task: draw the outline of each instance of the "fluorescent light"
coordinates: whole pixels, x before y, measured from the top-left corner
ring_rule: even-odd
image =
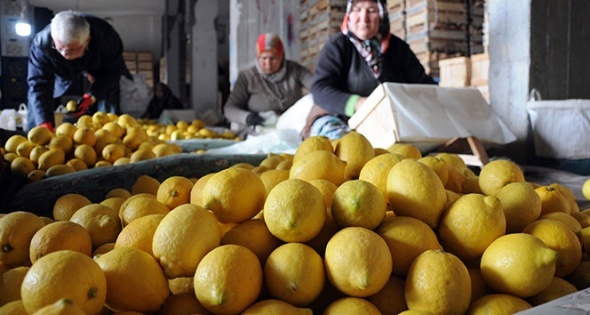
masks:
[[[31,26],[28,22],[21,20],[19,20],[15,25],[15,30],[17,35],[25,37],[30,35],[31,33]]]

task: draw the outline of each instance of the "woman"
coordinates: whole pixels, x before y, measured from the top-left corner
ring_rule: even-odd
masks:
[[[231,129],[242,137],[248,134],[254,134],[256,125],[265,125],[265,117],[281,115],[306,93],[303,89],[310,90],[313,80],[313,76],[309,70],[296,62],[285,59],[283,45],[280,39],[276,34],[268,33],[263,33],[258,38],[256,45],[257,58],[253,65],[239,73],[234,86],[224,107],[224,115],[231,124]]]
[[[347,121],[378,85],[384,82],[436,84],[430,76],[426,75],[423,67],[415,55],[404,41],[389,32],[390,28],[386,0],[350,0],[347,5],[346,13],[341,28],[341,32],[333,36],[323,47],[316,64],[312,91],[315,105],[310,113],[303,136],[324,135],[331,139],[340,138],[349,131]]]

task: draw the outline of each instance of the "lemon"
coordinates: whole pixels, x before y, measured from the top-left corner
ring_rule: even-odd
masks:
[[[66,109],[70,112],[75,112],[77,108],[77,104],[75,100],[69,100],[66,104]]]
[[[76,131],[73,136],[74,143],[78,145],[83,144],[84,144],[88,145],[92,147],[96,144],[97,138],[92,128],[86,127],[79,127]]]
[[[286,302],[280,300],[274,299],[265,299],[257,302],[253,304],[241,313],[243,315],[251,315],[274,314],[280,314],[303,315],[312,315],[313,311],[309,308],[299,308],[292,305]]]
[[[437,227],[446,203],[446,194],[444,186],[435,171],[426,165],[415,160],[409,159],[405,159],[394,165],[389,172],[387,180],[387,190],[389,203],[391,207],[396,215],[410,216],[423,221],[433,228]]]
[[[553,184],[538,187],[534,190],[539,196],[541,200],[541,216],[551,212],[560,212],[571,213],[570,205],[566,197],[563,193],[559,188],[560,185],[557,183],[551,183]]]
[[[556,266],[555,275],[559,277],[565,277],[576,269],[581,260],[582,254],[582,245],[576,234],[564,224],[558,221],[546,219],[542,219],[534,222],[525,227],[523,232],[536,236],[540,239],[550,248],[558,252],[558,257]]]
[[[577,235],[581,231],[582,227],[579,221],[573,216],[569,214],[562,212],[553,212],[546,214],[539,219],[549,219],[558,221],[564,224]]]
[[[52,132],[47,128],[41,126],[37,126],[30,129],[27,133],[27,137],[28,141],[35,145],[42,146],[43,146],[49,143],[53,136]]]
[[[502,202],[502,209],[506,218],[506,233],[513,233],[522,232],[522,229],[529,224],[539,218],[541,211],[541,200],[531,184],[527,182],[519,182],[515,183],[509,183],[498,191],[496,197]]]
[[[392,269],[394,274],[405,277],[413,260],[425,251],[430,250],[442,249],[435,233],[426,223],[412,217],[402,216],[395,216],[385,219],[378,229],[377,232],[385,241],[389,248],[392,258],[393,265]]]
[[[65,164],[61,164],[57,165],[54,165],[50,167],[46,170],[45,176],[49,178],[50,177],[51,177],[68,174],[76,172],[75,171],[75,170],[72,166]]]
[[[139,218],[130,223],[122,229],[122,230],[118,235],[115,241],[115,248],[122,247],[134,247],[143,251],[153,256],[152,245],[155,232],[159,224],[165,216],[162,214],[151,214]]]
[[[305,242],[310,240],[316,236],[322,228],[326,219],[325,203],[322,194],[311,184],[305,181],[298,179],[289,179],[276,185],[267,197],[264,206],[264,219],[270,232],[276,237],[285,242]]]
[[[79,209],[92,203],[88,198],[83,195],[75,193],[69,193],[59,197],[54,204],[53,209],[53,218],[56,220],[60,220],[69,221],[72,215]]]
[[[17,147],[16,152],[18,156],[29,158],[32,151],[32,150],[37,146],[32,143],[28,141],[27,141],[20,143]]]
[[[560,277],[554,277],[554,278],[550,285],[545,289],[539,293],[527,299],[528,302],[533,306],[537,306],[567,295],[578,291],[574,285]]]
[[[96,314],[101,310],[105,302],[107,293],[107,281],[104,273],[97,263],[90,257],[77,251],[61,250],[49,254],[40,258],[28,271],[21,286],[21,295],[24,307],[31,314],[45,306],[49,305],[62,298],[69,298],[87,314]]]
[[[496,195],[500,189],[510,183],[519,182],[524,182],[525,180],[523,172],[517,164],[509,160],[500,159],[492,161],[483,166],[479,175],[479,185],[483,193],[487,195]]]
[[[346,180],[354,179],[358,179],[361,170],[367,161],[368,161],[374,157],[374,150],[371,144],[365,136],[353,130],[342,137],[334,149],[336,156],[346,163],[344,176]]]
[[[46,171],[52,166],[65,163],[65,151],[58,149],[49,149],[48,151],[43,153],[39,156],[38,165],[38,169]]]
[[[140,175],[135,181],[131,188],[131,194],[134,195],[142,193],[149,193],[155,196],[157,195],[157,191],[160,183],[156,178],[146,175]]]
[[[282,170],[270,169],[260,174],[260,178],[261,178],[265,186],[267,194],[279,183],[289,178],[289,171],[287,170]]]
[[[33,162],[29,159],[25,157],[19,156],[18,155],[10,164],[10,169],[13,174],[16,174],[22,176],[26,176],[31,172],[35,170],[36,168]]]
[[[239,314],[256,301],[261,291],[263,280],[263,271],[257,256],[244,246],[230,244],[220,246],[215,248],[205,255],[199,264],[194,275],[194,287],[197,298],[204,307],[212,313],[221,314]]]
[[[398,314],[403,311],[408,309],[405,300],[405,280],[402,278],[392,274],[384,287],[377,293],[367,298],[368,301],[372,303],[384,314]]]
[[[172,294],[168,296],[158,314],[166,315],[183,314],[208,314],[207,310],[201,305],[193,292],[184,292],[177,294]],[[192,277],[191,280],[192,283]]]
[[[112,144],[107,144],[101,151],[102,158],[112,163],[113,163],[118,159],[125,156],[125,149],[123,145],[121,144],[110,143]]]
[[[16,134],[18,135],[13,135],[8,138],[4,144],[4,149],[5,149],[7,153],[16,153],[17,148],[19,144],[28,141],[27,137],[20,135]]]
[[[29,159],[35,163],[38,163],[39,158],[43,153],[48,151],[50,149],[46,147],[48,146],[35,146],[31,151],[29,155]]]
[[[17,300],[15,301],[9,302],[0,307],[0,314],[5,315],[29,315],[29,314],[25,309],[22,300]]]
[[[203,188],[206,183],[215,173],[210,173],[201,177],[196,181],[191,190],[190,197],[190,203],[193,204],[200,206],[203,206],[202,202],[203,200],[202,194],[203,192]]]
[[[590,200],[590,178],[583,183],[582,189],[582,193],[586,200]]]
[[[505,293],[514,295],[518,297],[525,298],[535,295],[547,288],[553,279],[558,258],[558,252],[548,247],[542,240],[535,236],[523,233],[514,233],[500,237],[490,244],[481,257],[480,267],[482,276],[490,288],[499,293]]]
[[[357,226],[373,230],[383,221],[387,207],[386,202],[381,192],[374,184],[360,180],[349,180],[338,187],[333,195],[332,204],[332,215],[335,221],[340,227]]]
[[[392,259],[386,243],[381,236],[374,232],[365,228],[357,227],[348,227],[340,230],[328,241],[325,252],[324,260],[327,276],[331,284],[341,292],[347,295],[355,297],[366,297],[375,294],[385,286],[392,270]]]
[[[103,271],[106,279],[108,289],[105,304],[111,309],[117,311],[134,311],[142,313],[150,313],[158,311],[169,294],[168,281],[158,263],[153,257],[141,250],[131,247],[120,247],[95,257],[95,261]]]
[[[415,146],[411,144],[407,143],[399,143],[399,142],[393,144],[387,148],[386,148],[389,152],[396,153],[400,154],[408,158],[416,160],[422,158],[422,155],[419,149]]]
[[[295,153],[293,157],[293,163],[300,158],[305,156],[309,153],[314,151],[321,150],[331,152],[333,152],[334,148],[332,144],[328,138],[324,136],[313,136],[307,138],[301,142],[297,148]]]
[[[170,211],[162,220],[156,229],[153,237],[152,250],[166,274],[170,278],[193,275],[199,263],[205,254],[220,245],[221,233],[217,221],[212,213],[199,206],[189,204],[185,204],[177,207]]]
[[[188,204],[190,200],[190,194],[193,186],[193,182],[189,179],[185,177],[181,176],[171,176],[166,179],[159,185],[156,196],[158,201],[165,205],[170,209],[173,209],[178,206],[184,204]]]
[[[88,169],[88,167],[86,163],[80,159],[78,158],[72,158],[66,162],[66,165],[68,165],[72,167],[75,171],[79,171]]]
[[[382,193],[387,201],[387,177],[392,167],[405,158],[402,154],[392,153],[388,152],[377,156],[376,156],[365,163],[359,175],[359,179],[369,182],[376,186]]]
[[[46,306],[38,310],[33,314],[38,315],[47,315],[57,314],[80,315],[85,315],[86,313],[70,299],[66,298],[61,298],[54,303]]]
[[[50,142],[46,145],[50,149],[59,149],[63,150],[66,154],[69,154],[73,152],[74,146],[73,138],[67,135],[56,135],[56,136],[52,138]]]
[[[260,260],[261,264],[265,263],[268,257],[281,243],[275,236],[271,234],[263,219],[255,219],[255,218],[241,223],[233,227],[223,234],[220,243],[221,245],[232,244],[244,246],[252,251]]]
[[[32,213],[23,211],[15,211],[7,214],[0,219],[0,263],[5,265],[20,266],[26,264],[29,260],[29,248],[31,240],[36,232],[45,225],[44,221],[38,216]]]
[[[263,208],[266,196],[266,191],[263,180],[252,171],[241,168],[228,168],[218,172],[206,181],[202,194],[204,207],[212,211],[220,222],[227,223],[237,223],[245,221],[251,218],[255,215]]]
[[[478,194],[468,194],[460,197],[447,209],[443,212],[438,231],[441,242],[446,251],[450,252],[465,260],[475,259],[480,257],[489,244],[499,237],[505,234],[506,228],[506,220],[502,209],[502,205],[499,199],[495,197]]]
[[[110,198],[122,198],[124,202],[127,198],[131,197],[131,192],[128,190],[124,188],[114,188],[110,190],[109,190],[105,196],[105,200],[102,201],[104,201]],[[120,204],[119,207],[116,207],[118,208],[113,210],[117,210],[120,208]]]
[[[532,308],[530,304],[521,298],[507,294],[491,294],[482,297],[479,299],[473,302],[469,309],[469,314],[477,315],[498,314],[513,314]]]
[[[378,308],[370,302],[364,299],[356,297],[344,297],[334,301],[327,306],[323,313],[325,315],[352,315],[356,314],[377,315],[381,314]]]
[[[417,257],[412,263],[408,272],[405,284],[405,298],[409,309],[414,309],[430,311],[439,314],[462,314],[466,312],[469,307],[471,300],[471,283],[469,273],[463,262],[456,256],[450,253],[439,250],[427,250]]]
[[[90,204],[79,209],[71,216],[70,221],[81,225],[88,231],[92,240],[92,245],[94,249],[106,243],[116,242],[115,241],[122,228],[118,215],[116,211],[104,205],[98,204]]]
[[[20,290],[24,277],[25,279],[26,274],[30,268],[23,266],[10,269],[0,275],[0,305],[4,305],[9,302],[15,301],[21,299],[21,294]]]
[[[65,249],[77,251],[86,255],[90,256],[92,251],[92,241],[89,232],[79,224],[68,221],[57,221],[46,225],[37,231],[31,240],[29,251],[30,260],[33,264],[40,258],[52,252]]]
[[[92,146],[85,144],[80,144],[82,145],[77,145],[74,150],[74,156],[79,159],[83,161],[87,166],[89,168],[93,167],[95,164],[97,160],[97,153]]]
[[[299,307],[307,306],[319,296],[324,286],[325,274],[323,260],[320,255],[307,245],[299,243],[287,243],[276,248],[270,255],[266,261],[263,269],[265,286],[270,296]]]
[[[27,181],[30,182],[35,182],[45,178],[45,171],[41,170],[33,170],[27,174]]]
[[[345,171],[346,163],[336,156],[333,152],[325,150],[317,150],[307,153],[307,154],[296,159],[294,159],[293,164],[290,170],[290,178],[306,180],[317,179],[326,179],[338,186],[345,180]]]
[[[574,193],[571,189],[564,185],[559,184],[561,185],[558,185],[558,188],[562,193],[565,197],[569,205],[570,213],[575,213],[580,212],[580,210],[576,197]]]
[[[78,129],[72,123],[68,122],[62,122],[62,123],[58,125],[55,129],[55,134],[58,135],[66,135],[73,139],[74,132]]]
[[[472,303],[478,299],[486,295],[492,294],[492,290],[489,287],[485,282],[481,274],[481,270],[477,267],[472,267],[467,269],[470,276],[472,293],[471,296],[471,301]]]
[[[443,185],[447,185],[449,177],[449,167],[444,159],[439,157],[431,156],[426,156],[418,159],[418,161],[432,168],[440,178]]]
[[[324,198],[326,208],[329,209],[331,208],[333,195],[336,190],[338,187],[333,183],[327,180],[323,179],[314,179],[306,181],[318,188],[318,189]]]

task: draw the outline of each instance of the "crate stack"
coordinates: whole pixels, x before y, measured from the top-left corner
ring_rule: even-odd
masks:
[[[334,34],[340,31],[340,27],[345,13],[347,0],[300,0],[300,9],[301,7],[300,22],[301,28],[299,34],[301,45],[301,64],[305,66],[312,71],[315,65],[319,53],[326,41]]]
[[[154,81],[154,69],[153,54],[149,51],[126,51],[122,53],[126,65],[131,74],[138,74],[142,76],[149,87],[153,87]]]
[[[405,21],[406,23],[405,14],[405,10],[406,0],[389,0],[388,3],[388,8],[387,8],[389,16],[390,24],[390,32],[395,35],[402,39],[406,40],[406,32]]]

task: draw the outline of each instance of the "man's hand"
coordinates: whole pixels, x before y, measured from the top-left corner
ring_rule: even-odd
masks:
[[[248,115],[246,120],[247,124],[247,125],[251,126],[262,125],[265,121],[258,113],[254,113],[254,112]]]
[[[82,98],[80,98],[77,102],[76,108],[76,112],[72,114],[74,117],[78,117],[84,115],[87,111],[89,106],[90,106],[95,103],[96,100],[94,96],[88,93],[85,93]]]

